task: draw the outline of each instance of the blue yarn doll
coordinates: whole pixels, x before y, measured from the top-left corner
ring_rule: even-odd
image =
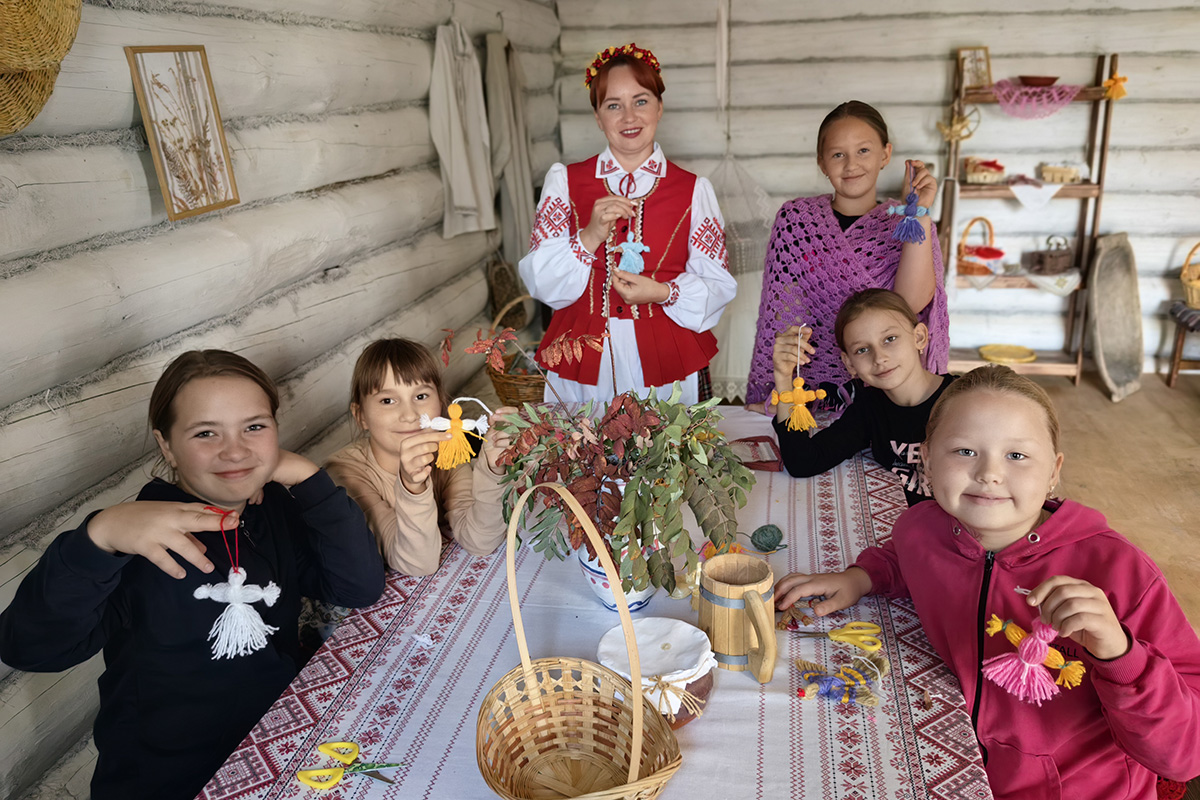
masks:
[[[616,247],[621,253],[621,259],[618,265],[618,269],[635,274],[642,274],[644,270],[644,261],[640,253],[647,252],[651,249],[642,242],[634,241],[632,228],[628,234],[627,240]]]

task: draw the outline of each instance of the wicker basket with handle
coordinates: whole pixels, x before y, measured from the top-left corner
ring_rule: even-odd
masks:
[[[515,565],[517,527],[525,504],[539,488],[546,487],[558,493],[576,515],[600,557],[611,586],[621,585],[608,547],[576,499],[560,484],[542,483],[524,491],[513,510],[508,529],[506,561],[509,598],[521,663],[497,682],[482,703],[477,726],[477,762],[487,786],[507,800],[554,800],[559,797],[586,800],[653,800],[681,765],[680,749],[674,732],[641,692],[641,671],[632,620],[623,593],[614,590],[629,657],[632,682],[597,663],[575,658],[550,657],[530,660],[519,606]]]
[[[1200,260],[1193,260],[1200,249],[1200,241],[1190,249],[1181,271],[1180,278],[1185,290],[1185,300],[1189,308],[1200,309]]]
[[[507,406],[519,406],[525,402],[540,403],[544,396],[545,379],[540,373],[524,374],[509,374],[512,364],[521,354],[513,352],[504,357],[505,371],[496,371],[489,363],[486,367],[486,371],[501,402]],[[527,293],[512,299],[497,312],[491,326],[495,331],[507,312],[520,303],[532,298]]]
[[[991,222],[986,217],[973,217],[967,224],[958,243],[956,253],[957,273],[965,275],[988,275],[997,274],[999,270],[989,265],[994,264],[998,267],[1004,255],[1003,251],[994,247],[994,230]],[[977,223],[982,223],[987,242],[983,245],[967,245],[967,239],[971,229]]]

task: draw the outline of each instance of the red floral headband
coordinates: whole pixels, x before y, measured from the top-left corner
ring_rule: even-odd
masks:
[[[646,49],[637,47],[635,43],[631,43],[621,46],[611,47],[599,52],[594,60],[586,70],[584,86],[589,88],[592,81],[598,73],[600,68],[614,58],[621,55],[627,55],[644,61],[655,70],[655,72],[661,74],[661,65],[652,52]]]

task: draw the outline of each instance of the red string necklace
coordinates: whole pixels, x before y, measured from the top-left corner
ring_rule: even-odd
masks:
[[[234,537],[234,546],[231,552],[226,533],[225,523],[229,515],[235,513],[231,510],[227,510],[212,506],[205,506],[205,510],[211,511],[221,515],[220,530],[227,553],[229,556],[233,571],[240,571],[240,548],[239,539],[237,535],[237,526],[232,529]]]

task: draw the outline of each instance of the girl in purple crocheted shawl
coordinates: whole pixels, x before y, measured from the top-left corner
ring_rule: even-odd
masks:
[[[884,120],[874,107],[852,100],[835,108],[823,121],[818,132],[818,166],[831,183],[834,194],[791,200],[778,211],[767,252],[755,347],[747,387],[747,403],[761,411],[775,385],[773,357],[795,358],[808,387],[825,387],[829,402],[849,397],[843,385],[850,381],[834,340],[833,324],[840,307],[851,294],[866,288],[887,288],[903,296],[929,330],[930,343],[925,356],[925,368],[935,374],[945,373],[948,361],[948,319],[941,253],[929,214],[918,217],[926,235],[922,243],[902,243],[893,238],[893,231],[904,215],[888,215],[888,203],[876,204],[876,183],[881,170],[890,162],[892,149]],[[936,197],[937,183],[921,161],[905,162],[920,205],[928,209]],[[798,324],[804,323],[806,336],[802,338]]]

